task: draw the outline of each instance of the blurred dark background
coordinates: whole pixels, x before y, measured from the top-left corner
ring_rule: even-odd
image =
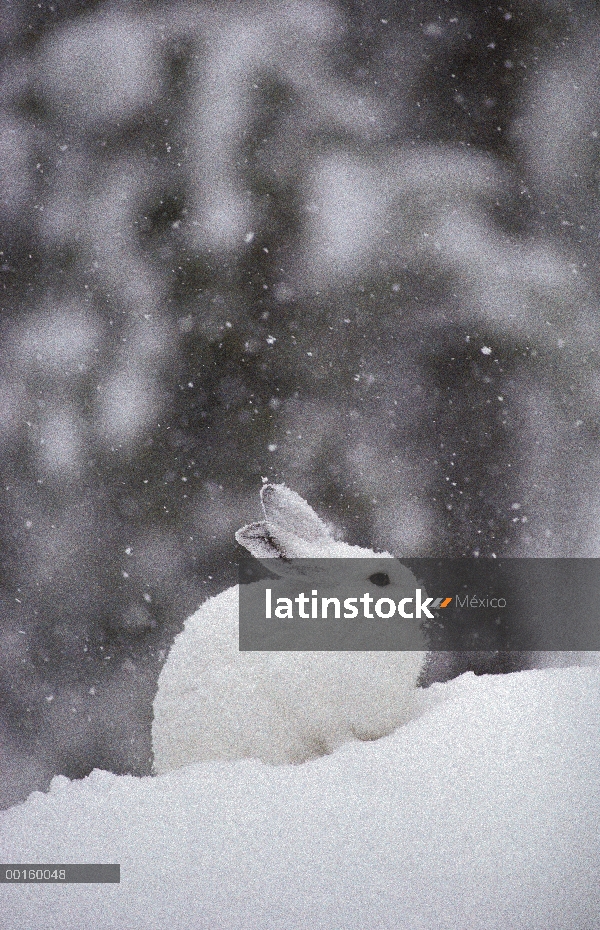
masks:
[[[135,2],[6,0],[0,11],[0,441],[2,481],[0,516],[0,805],[15,803],[59,773],[79,778],[94,768],[149,774],[151,709],[160,667],[186,616],[204,598],[236,580],[234,530],[258,516],[261,477],[286,481],[353,542],[390,549],[403,556],[598,556],[599,267],[600,19],[594,3],[530,0],[499,5],[474,2]]]

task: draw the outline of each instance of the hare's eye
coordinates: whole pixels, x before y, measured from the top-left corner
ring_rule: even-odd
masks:
[[[377,572],[369,576],[369,581],[376,585],[381,587],[386,586],[390,584],[390,579],[387,573]]]

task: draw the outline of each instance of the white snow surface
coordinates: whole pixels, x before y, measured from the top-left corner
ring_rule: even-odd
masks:
[[[178,930],[261,928],[459,930],[597,930],[600,911],[600,668],[543,669],[478,679],[471,673],[420,692],[415,719],[374,743],[347,743],[334,753],[302,765],[271,766],[250,760],[193,764],[158,777],[138,778],[97,771],[79,782],[56,776],[47,794],[36,792],[24,803],[0,815],[0,858],[3,863],[119,862],[121,866],[121,885],[2,885],[0,923],[5,930],[21,930],[25,927]]]

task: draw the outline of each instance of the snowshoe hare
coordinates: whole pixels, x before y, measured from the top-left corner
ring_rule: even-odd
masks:
[[[189,763],[218,759],[257,758],[268,763],[298,763],[330,752],[345,741],[355,739],[374,739],[387,734],[408,719],[417,680],[424,664],[425,652],[239,652],[238,637],[239,589],[235,586],[206,601],[188,620],[175,641],[160,676],[155,700],[152,736],[155,772],[161,773]],[[406,593],[414,595],[416,580],[410,572],[390,555],[336,541],[320,518],[299,495],[282,485],[266,484],[260,493],[266,521],[244,527],[235,534],[239,543],[258,559],[329,558],[365,558],[382,560],[381,571],[373,581],[373,562],[369,562],[369,577],[360,578],[360,585],[375,596],[390,595],[396,602]],[[425,648],[416,625],[418,648]]]

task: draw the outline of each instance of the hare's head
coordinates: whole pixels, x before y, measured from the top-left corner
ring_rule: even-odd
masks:
[[[260,493],[265,520],[247,525],[236,533],[236,540],[270,570],[280,576],[287,575],[287,564],[292,562],[291,571],[296,575],[299,565],[298,560],[311,560],[309,571],[312,579],[317,583],[320,572],[330,574],[329,559],[347,560],[335,568],[336,581],[341,588],[350,583],[364,585],[363,590],[378,596],[400,597],[408,590],[414,590],[416,580],[410,571],[387,552],[377,553],[373,550],[351,545],[334,539],[331,531],[302,497],[282,484],[265,484]],[[366,559],[364,570],[356,563],[355,559]],[[324,560],[322,566],[312,560]]]

